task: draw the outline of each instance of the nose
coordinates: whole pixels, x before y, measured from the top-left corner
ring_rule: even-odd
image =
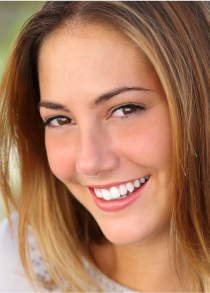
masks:
[[[77,172],[81,173],[87,176],[93,177],[97,177],[107,173],[117,168],[119,164],[119,159],[117,153],[111,148],[111,144],[109,139],[102,131],[98,131],[94,128],[93,130],[87,131],[80,136],[80,142],[76,164],[76,168]]]

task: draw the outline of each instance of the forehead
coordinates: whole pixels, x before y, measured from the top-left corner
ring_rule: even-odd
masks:
[[[57,31],[47,37],[41,48],[40,53],[38,66],[41,97],[46,97],[52,99],[60,97],[76,96],[78,101],[80,95],[84,99],[84,92],[86,97],[92,97],[99,96],[104,93],[113,89],[126,86],[131,87],[139,85],[139,80],[144,80],[144,87],[148,81],[147,73],[154,76],[154,71],[151,65],[141,52],[132,42],[118,34],[113,30],[102,27],[90,26],[86,27],[72,28],[67,27]]]
[[[44,62],[46,57],[53,53],[58,47],[61,53],[66,51],[66,47],[69,46],[77,51],[78,51],[78,45],[79,41],[83,41],[85,43],[84,52],[86,51],[88,44],[93,44],[95,39],[95,46],[98,42],[98,49],[100,46],[104,48],[104,52],[108,53],[107,46],[112,43],[118,53],[122,52],[125,50],[129,51],[133,57],[137,57],[137,60],[140,60],[140,62],[149,67],[153,68],[151,63],[146,56],[142,50],[135,45],[131,39],[111,27],[107,27],[99,25],[76,25],[74,26],[70,25],[58,29],[54,31],[45,38],[43,42],[39,51],[38,58],[38,65],[40,65],[40,62]],[[75,53],[73,50],[71,54]]]

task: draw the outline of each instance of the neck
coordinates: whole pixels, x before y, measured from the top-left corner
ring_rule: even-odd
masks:
[[[169,226],[162,231],[162,232],[155,236],[140,243],[126,246],[118,245],[108,242],[101,246],[93,246],[93,253],[95,261],[100,270],[110,278],[124,286],[137,291],[152,292],[177,292],[181,290],[176,285],[174,272],[170,255]]]

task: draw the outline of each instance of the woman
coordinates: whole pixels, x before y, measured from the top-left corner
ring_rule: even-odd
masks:
[[[1,188],[9,221],[9,202],[16,207],[18,214],[12,217],[13,233],[17,230],[21,262],[26,276],[37,290],[86,291],[154,291],[159,292],[210,291],[210,219],[209,215],[210,199],[209,173],[210,119],[209,113],[210,89],[210,62],[209,58],[210,40],[210,12],[208,4],[203,2],[47,2],[41,10],[29,19],[16,40],[6,66],[1,86]],[[9,170],[10,152],[14,147],[21,178],[21,190],[17,201],[11,185],[11,178]],[[5,250],[3,258],[7,259],[14,255],[15,245],[4,243],[9,234],[7,224],[5,220],[1,226],[1,246]],[[4,276],[10,276],[10,284],[17,276],[17,272],[5,267],[1,273],[4,289],[17,290],[17,282],[10,288]]]

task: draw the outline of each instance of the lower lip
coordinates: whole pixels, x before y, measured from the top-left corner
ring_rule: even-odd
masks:
[[[104,211],[117,211],[125,208],[135,201],[141,194],[143,192],[147,185],[150,179],[150,177],[142,186],[130,195],[123,199],[119,200],[113,200],[107,201],[97,197],[95,193],[93,188],[88,188],[89,191],[94,201],[98,208]]]

